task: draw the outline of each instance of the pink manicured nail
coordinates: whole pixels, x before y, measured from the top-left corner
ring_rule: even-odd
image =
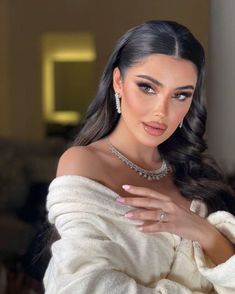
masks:
[[[124,185],[121,187],[125,190],[131,189],[130,188],[130,186],[128,185]]]
[[[124,216],[128,218],[131,217],[129,218],[133,217],[133,213],[129,212],[131,213],[126,213]]]
[[[115,199],[117,200],[115,201],[121,202],[125,202],[125,199],[121,197],[119,197]]]

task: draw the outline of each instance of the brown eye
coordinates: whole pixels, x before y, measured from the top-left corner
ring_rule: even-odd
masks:
[[[137,84],[138,86],[144,93],[151,94],[155,93],[155,92],[151,86],[146,83],[139,83]]]
[[[180,101],[184,101],[188,98],[192,97],[192,93],[190,92],[179,92],[181,93],[177,93],[172,97],[175,98]]]

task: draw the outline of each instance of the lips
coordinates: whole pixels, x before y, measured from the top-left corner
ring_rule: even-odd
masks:
[[[159,136],[164,135],[162,134],[166,131],[167,127],[166,125],[161,123],[155,122],[150,122],[146,123],[143,123],[144,130],[147,131],[145,132],[152,136]]]
[[[167,128],[167,126],[165,124],[157,122],[149,122],[147,123],[143,123],[144,125],[157,129],[166,130]]]

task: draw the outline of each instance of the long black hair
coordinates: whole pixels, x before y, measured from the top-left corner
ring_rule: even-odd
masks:
[[[207,148],[204,136],[207,116],[206,111],[203,92],[203,88],[205,61],[205,56],[203,48],[199,42],[185,26],[172,21],[148,21],[129,30],[120,38],[109,59],[100,80],[98,91],[96,96],[88,108],[86,116],[83,122],[83,126],[74,141],[73,145],[87,145],[104,137],[111,133],[116,126],[120,117],[116,110],[115,104],[113,84],[113,72],[114,68],[118,67],[123,77],[125,76],[125,71],[132,66],[152,54],[163,54],[180,58],[191,61],[196,67],[197,71],[197,82],[191,106],[187,114],[184,119],[183,127],[177,129],[171,137],[160,145],[158,147],[161,156],[167,160],[172,169],[174,181],[184,197],[190,199],[199,199],[204,201],[207,205],[209,213],[219,210],[225,210],[230,212],[235,215],[235,198],[232,190],[225,184],[222,172],[212,158],[204,152]]]

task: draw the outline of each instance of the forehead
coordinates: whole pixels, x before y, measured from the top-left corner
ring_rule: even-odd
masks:
[[[172,83],[177,86],[181,86],[185,84],[190,84],[195,85],[197,80],[197,71],[196,67],[192,62],[188,60],[162,54],[152,54],[130,67],[126,72],[129,77],[141,74],[144,75],[148,75],[156,79],[165,85],[172,84]]]

